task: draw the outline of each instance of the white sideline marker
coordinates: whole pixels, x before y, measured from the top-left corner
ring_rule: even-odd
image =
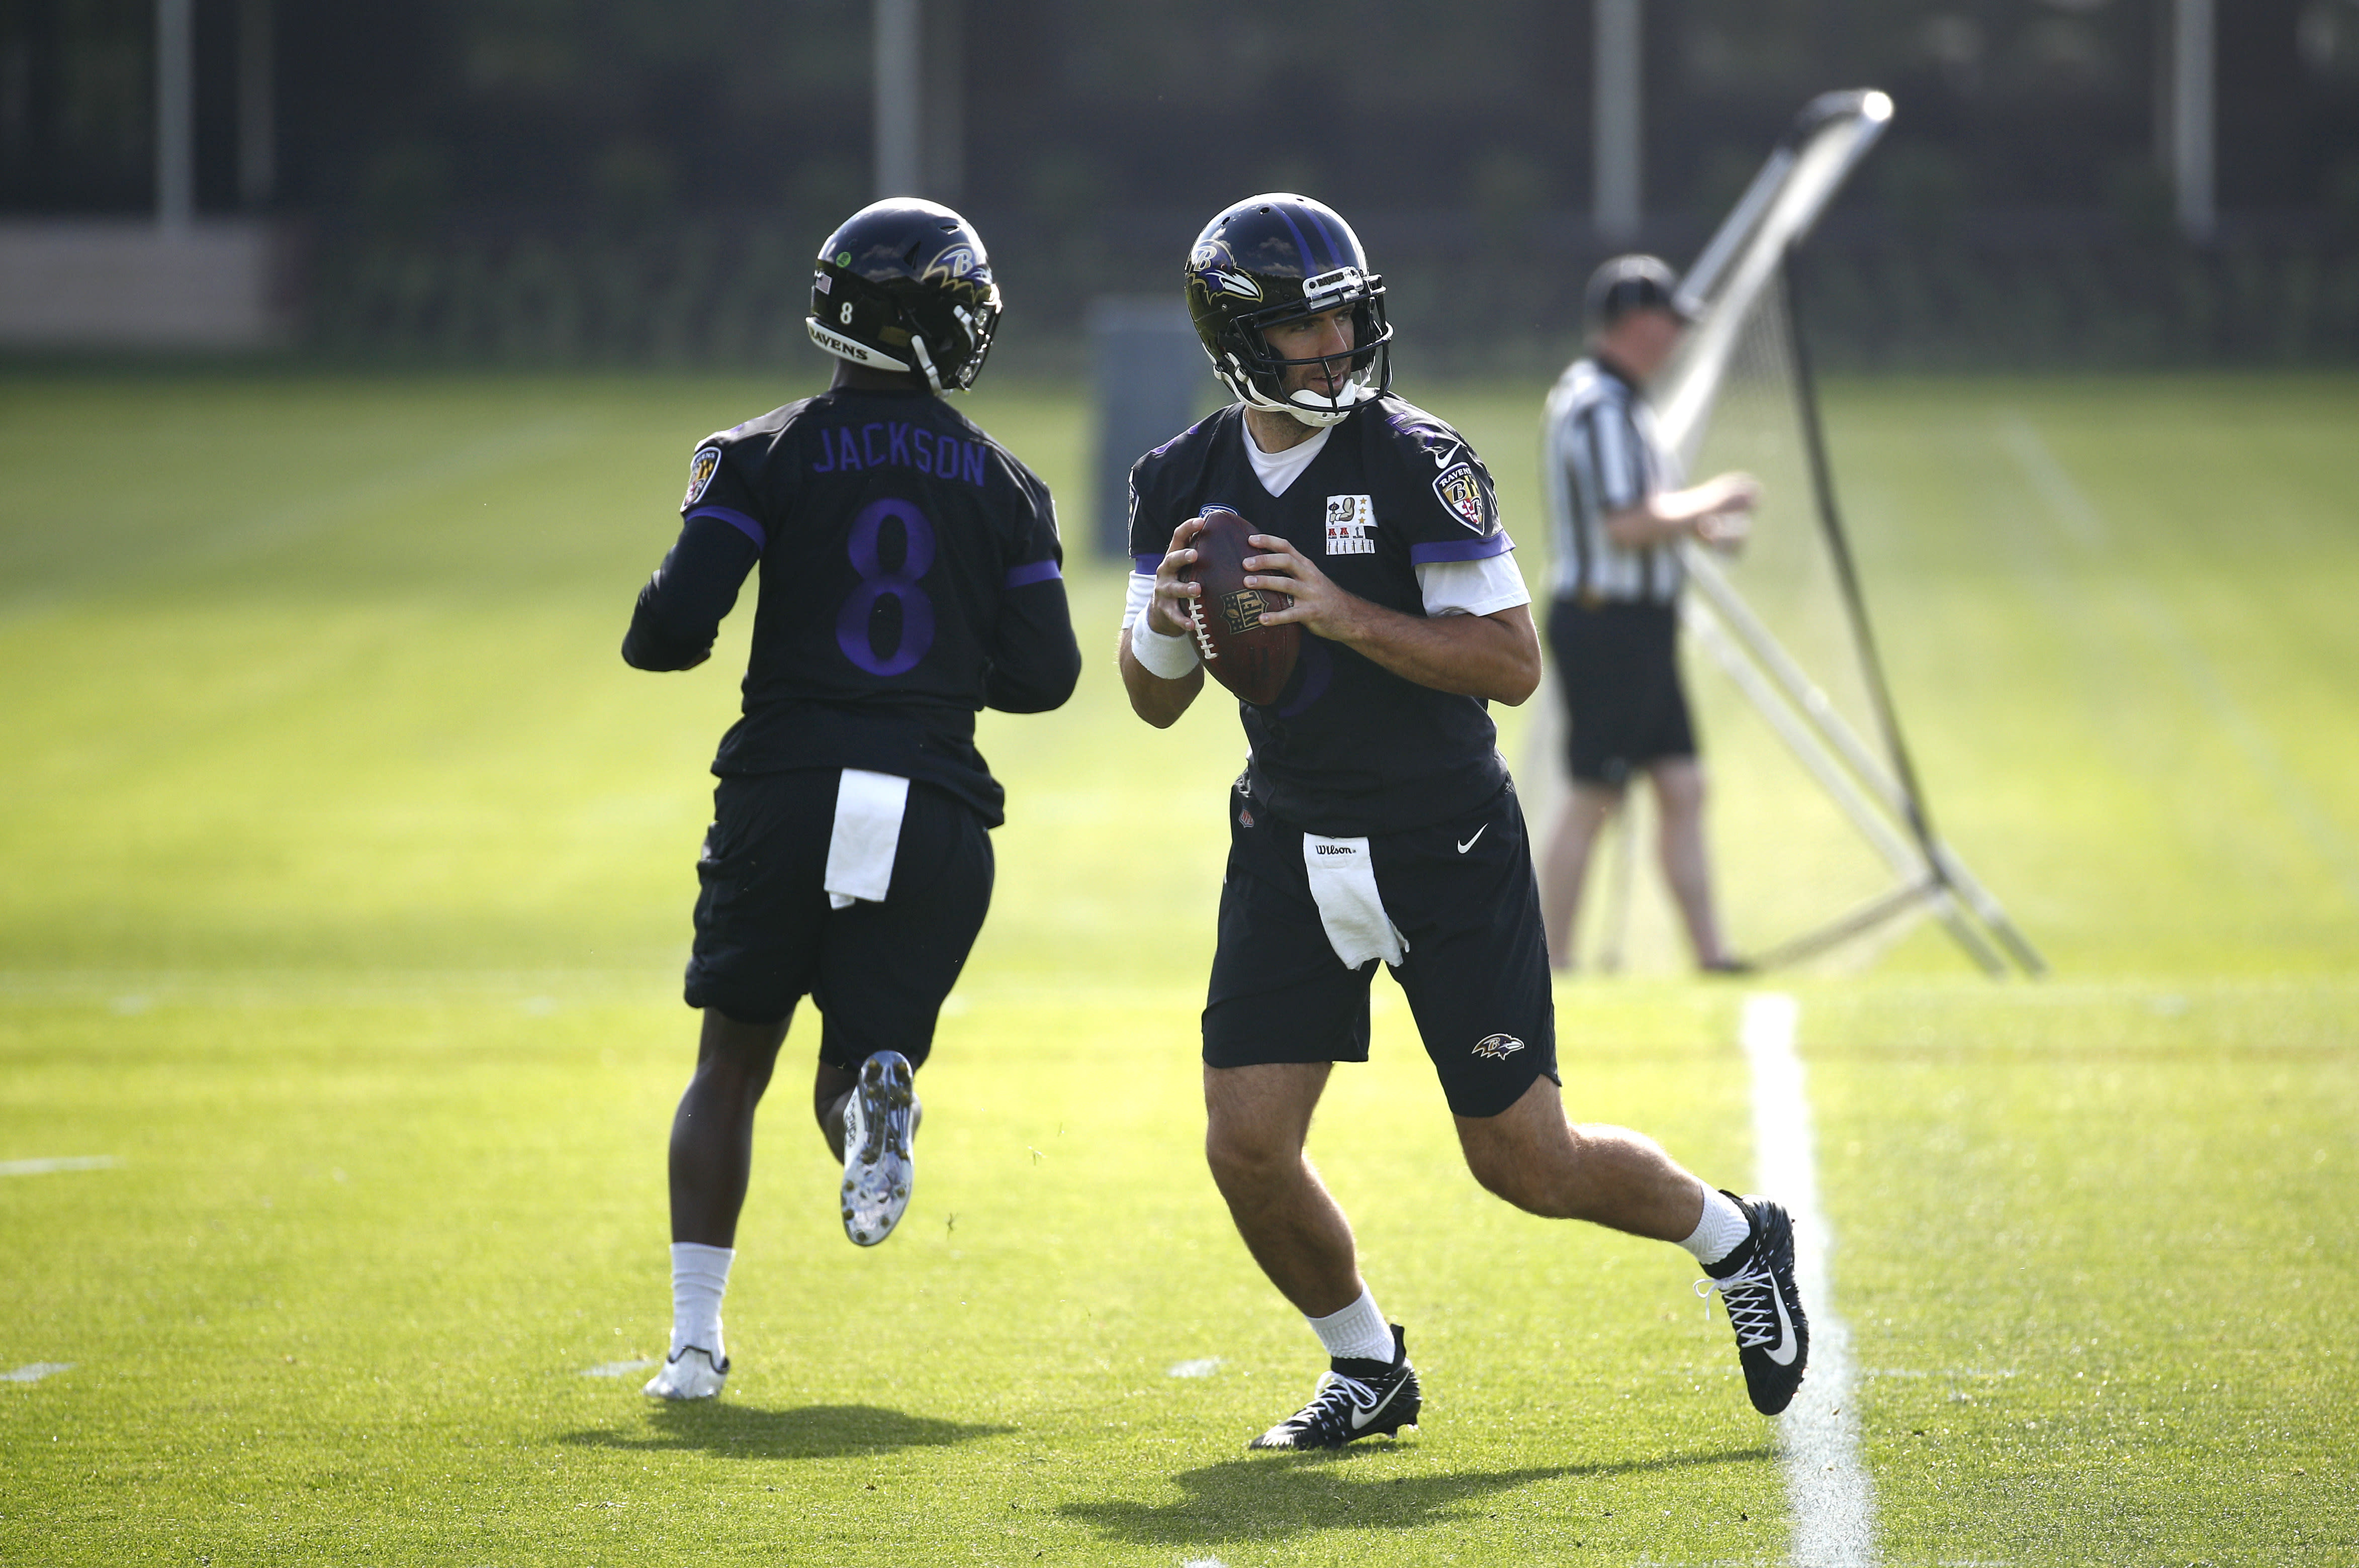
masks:
[[[1212,1376],[1223,1363],[1219,1356],[1180,1361],[1169,1369],[1169,1376],[1182,1378],[1201,1378]]]
[[[114,1156],[84,1156],[0,1161],[0,1177],[37,1175],[62,1171],[110,1169],[119,1163]]]
[[[1809,1317],[1811,1338],[1810,1367],[1794,1402],[1778,1421],[1778,1438],[1794,1528],[1791,1561],[1819,1568],[1864,1568],[1880,1561],[1876,1546],[1872,1485],[1860,1463],[1855,1372],[1848,1327],[1835,1312],[1827,1266],[1830,1231],[1819,1201],[1812,1123],[1802,1063],[1794,1046],[1800,1008],[1793,996],[1764,992],[1745,998],[1739,1036],[1749,1066],[1758,1190],[1786,1204],[1793,1219],[1797,1278]]]
[[[22,1383],[35,1383],[51,1376],[70,1370],[73,1363],[33,1363],[0,1374],[0,1381]]]

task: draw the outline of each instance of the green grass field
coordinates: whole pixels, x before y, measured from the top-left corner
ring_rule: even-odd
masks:
[[[727,1315],[738,1374],[717,1407],[655,1408],[636,1391],[668,1328],[662,1144],[693,1040],[677,990],[712,744],[733,713],[745,612],[705,670],[649,678],[615,657],[633,593],[665,548],[690,443],[796,391],[750,381],[16,376],[0,396],[0,1369],[67,1367],[0,1383],[0,1561],[11,1563],[1623,1563],[1787,1562],[1793,1523],[1774,1429],[1745,1406],[1724,1321],[1707,1318],[1676,1250],[1520,1216],[1475,1190],[1395,990],[1379,984],[1376,1062],[1339,1073],[1313,1150],[1359,1227],[1369,1279],[1410,1334],[1430,1400],[1420,1432],[1325,1460],[1247,1459],[1242,1442],[1308,1394],[1319,1352],[1237,1245],[1201,1162],[1195,1038],[1236,733],[1212,702],[1165,735],[1129,720],[1109,659],[1121,577],[1103,561],[1070,572],[1091,668],[1064,712],[984,721],[982,745],[1010,789],[996,906],[929,1067],[919,1193],[901,1233],[875,1253],[846,1246],[794,1066],[766,1127]],[[2359,1246],[2348,1215],[2359,1169],[2358,379],[1850,383],[1830,394],[1830,423],[1880,628],[1940,824],[2055,964],[2043,984],[1984,983],[1933,929],[1764,985],[1796,996],[1882,1560],[1890,1564],[2359,1562]],[[1561,1065],[1578,1115],[1642,1127],[1725,1185],[1752,1181],[1740,990],[1684,979],[1658,899],[1635,915],[1631,972],[1560,989]],[[1856,873],[1846,834],[1726,690],[1697,668],[1731,926],[1751,946],[1788,934]],[[1408,387],[1485,452],[1537,582],[1536,388]],[[1060,393],[998,386],[973,410],[1069,497],[1083,493],[1084,414]]]

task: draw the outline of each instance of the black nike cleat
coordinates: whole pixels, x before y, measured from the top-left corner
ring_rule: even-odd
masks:
[[[1768,1199],[1727,1193],[1752,1224],[1749,1238],[1719,1264],[1707,1266],[1709,1279],[1697,1281],[1698,1295],[1719,1290],[1736,1336],[1751,1402],[1761,1414],[1777,1415],[1788,1407],[1803,1378],[1809,1356],[1809,1326],[1795,1279],[1795,1251],[1790,1216],[1781,1205]]]
[[[1375,1434],[1397,1435],[1401,1426],[1416,1426],[1422,1405],[1419,1379],[1407,1356],[1404,1332],[1393,1324],[1395,1354],[1390,1365],[1370,1358],[1334,1357],[1312,1400],[1303,1410],[1249,1442],[1249,1450],[1336,1450],[1361,1438]]]

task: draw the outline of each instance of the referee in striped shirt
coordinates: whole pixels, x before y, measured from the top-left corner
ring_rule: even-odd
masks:
[[[1716,918],[1701,825],[1704,783],[1676,659],[1677,603],[1684,577],[1677,542],[1689,537],[1733,551],[1748,533],[1759,486],[1751,475],[1733,472],[1682,488],[1676,456],[1663,447],[1641,388],[1674,352],[1686,325],[1669,267],[1653,256],[1627,256],[1606,262],[1591,278],[1584,297],[1590,351],[1560,377],[1547,405],[1544,463],[1552,524],[1553,585],[1547,636],[1565,704],[1571,783],[1545,849],[1539,883],[1552,965],[1571,966],[1575,917],[1593,843],[1636,772],[1650,776],[1659,808],[1661,864],[1701,969],[1737,973],[1746,968],[1723,943]]]

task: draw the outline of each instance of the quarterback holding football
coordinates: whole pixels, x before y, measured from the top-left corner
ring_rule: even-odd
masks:
[[[1197,237],[1184,267],[1187,304],[1214,372],[1236,400],[1139,459],[1131,471],[1133,576],[1118,648],[1133,711],[1158,728],[1177,723],[1212,675],[1237,698],[1249,756],[1228,802],[1229,853],[1202,1033],[1209,1163],[1249,1253],[1319,1336],[1331,1365],[1309,1405],[1252,1440],[1254,1449],[1331,1448],[1418,1423],[1422,1394],[1404,1341],[1359,1273],[1351,1226],[1304,1154],[1308,1127],[1334,1062],[1368,1059],[1370,984],[1381,959],[1402,987],[1449,1104],[1470,1170],[1488,1190],[1534,1214],[1585,1220],[1686,1247],[1724,1297],[1754,1405],[1773,1414],[1791,1401],[1807,1363],[1808,1326],[1794,1280],[1792,1225],[1780,1204],[1718,1191],[1685,1171],[1652,1139],[1621,1127],[1568,1122],[1558,1077],[1549,969],[1526,825],[1486,707],[1529,698],[1540,680],[1540,648],[1488,473],[1462,435],[1392,393],[1385,286],[1343,217],[1316,201],[1274,192],[1227,207]]]

